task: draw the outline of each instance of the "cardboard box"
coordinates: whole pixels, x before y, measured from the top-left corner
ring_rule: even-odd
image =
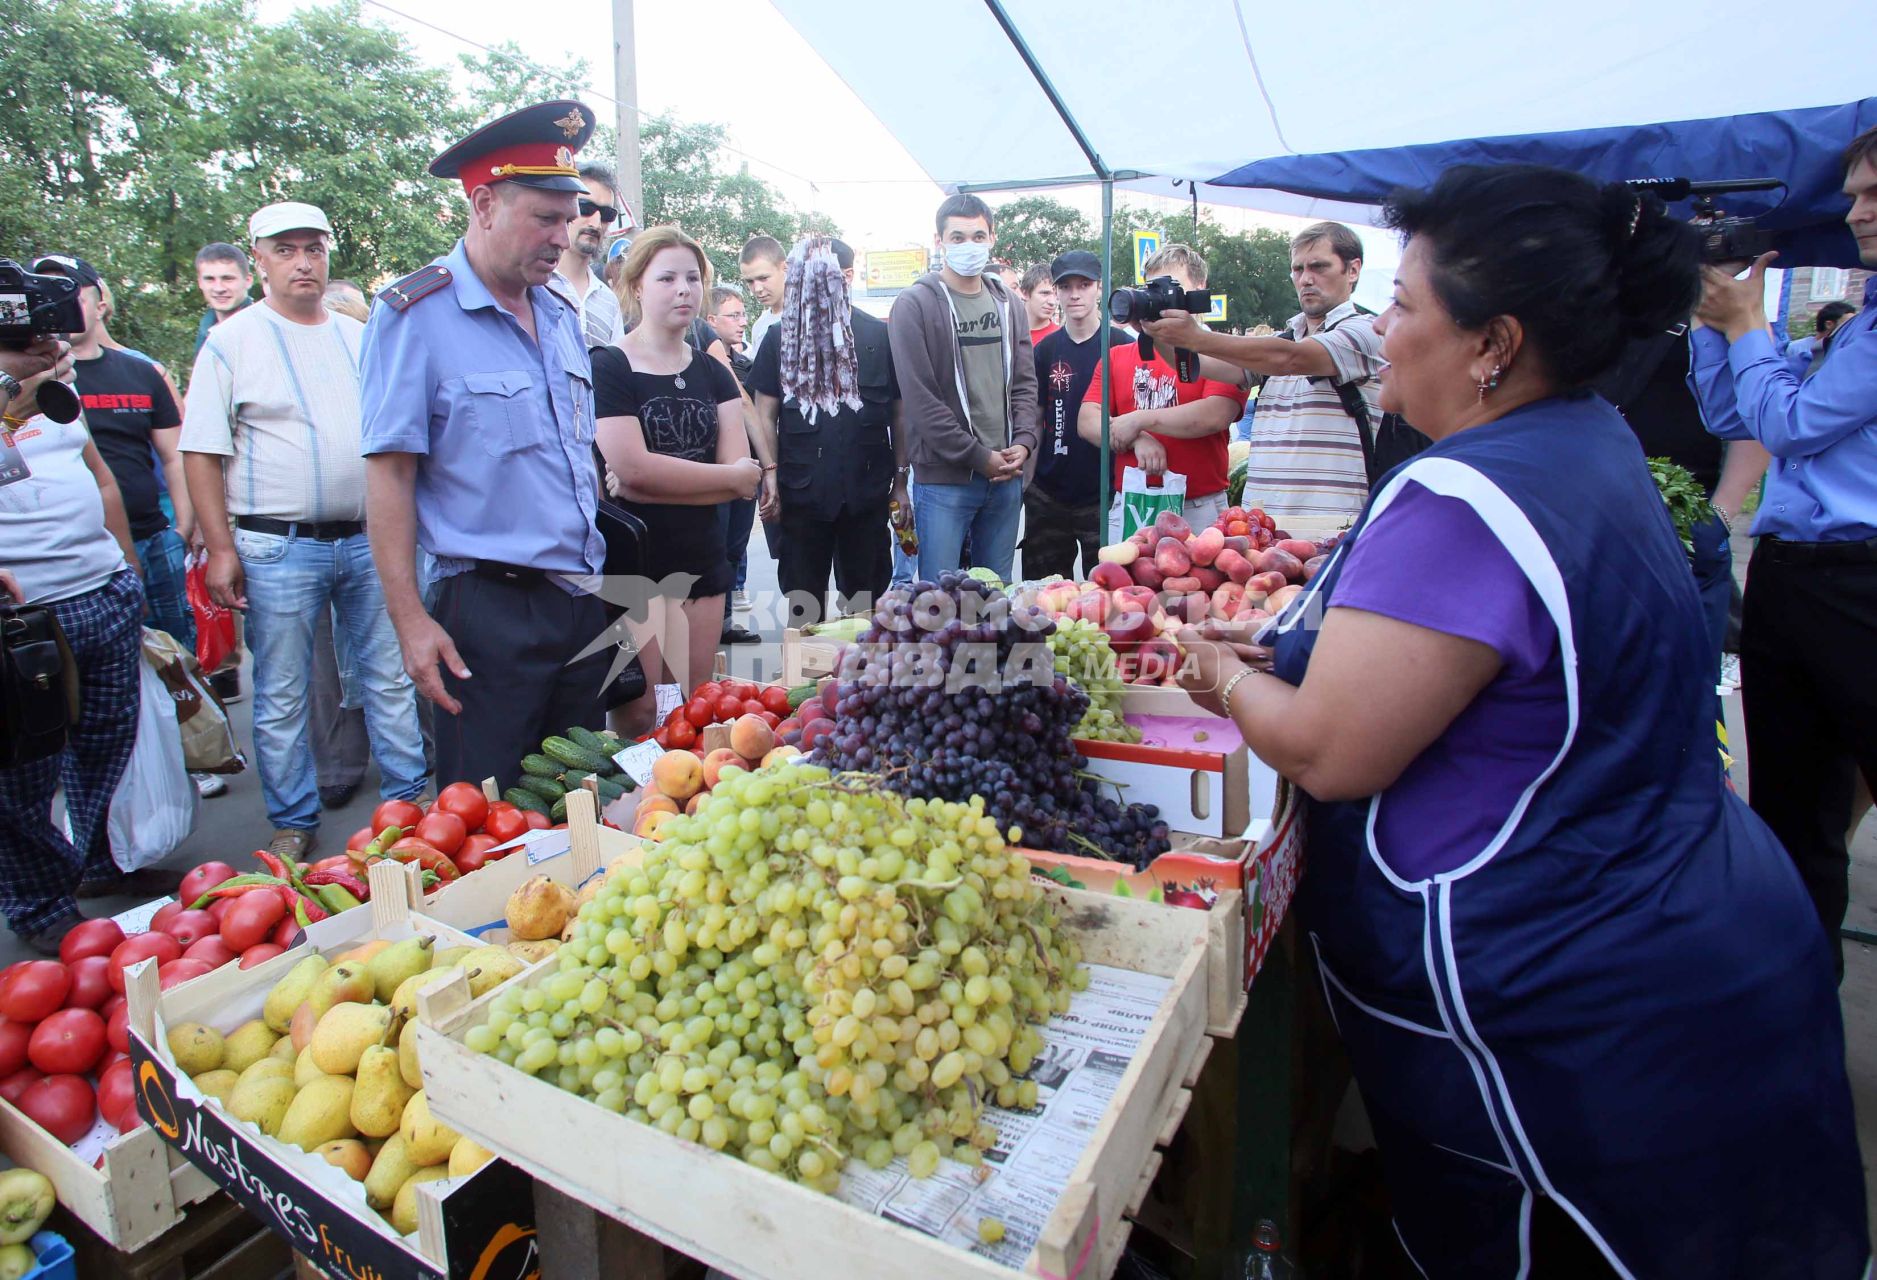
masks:
[[[1147,733],[1140,744],[1077,739],[1075,745],[1089,760],[1088,771],[1115,785],[1124,804],[1155,804],[1163,821],[1176,830],[1222,839],[1241,837],[1251,823],[1249,753],[1235,727],[1229,720],[1208,717],[1144,717],[1137,721]]]
[[[467,1177],[426,1184],[419,1192],[420,1229],[414,1238],[401,1237],[365,1200],[362,1187],[323,1159],[267,1136],[203,1096],[176,1066],[168,1045],[168,1026],[195,1021],[227,1031],[258,1015],[269,989],[302,958],[377,938],[398,939],[430,932],[456,945],[475,940],[446,924],[406,910],[406,869],[385,863],[374,869],[371,911],[349,911],[312,926],[294,948],[248,971],[230,964],[187,984],[159,993],[154,963],[144,962],[127,973],[138,1110],[151,1127],[131,1136],[168,1143],[332,1280],[388,1280],[392,1277],[450,1280],[529,1273],[535,1252],[531,1178],[511,1165],[493,1160]]]
[[[1181,689],[1152,686],[1124,686],[1121,705],[1124,718],[1139,728],[1161,718],[1214,720],[1225,726],[1223,732],[1238,738],[1237,730],[1222,717],[1212,716]],[[1273,819],[1278,807],[1279,774],[1247,747],[1244,754],[1243,768],[1245,807],[1248,822]],[[1094,759],[1101,744],[1078,739],[1076,746]],[[1184,827],[1175,822],[1176,829],[1201,830],[1197,827]]]

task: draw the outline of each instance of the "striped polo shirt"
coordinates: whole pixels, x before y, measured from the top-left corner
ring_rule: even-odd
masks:
[[[1302,313],[1292,317],[1288,325],[1294,340],[1313,339],[1327,350],[1337,371],[1332,380],[1283,375],[1269,378],[1258,395],[1252,422],[1244,504],[1261,506],[1281,524],[1292,518],[1345,521],[1358,515],[1368,496],[1368,485],[1358,429],[1339,400],[1335,383],[1353,382],[1369,405],[1371,429],[1382,420],[1378,405],[1381,338],[1374,333],[1374,318],[1348,301],[1329,312],[1317,333],[1308,334]]]

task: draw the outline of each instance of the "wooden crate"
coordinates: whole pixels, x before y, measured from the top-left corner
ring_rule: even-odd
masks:
[[[726,1156],[641,1125],[464,1047],[463,1036],[482,1020],[493,994],[471,1003],[465,983],[453,982],[421,994],[419,1036],[426,1088],[437,1116],[566,1194],[690,1256],[750,1280],[824,1276],[1005,1277],[1006,1267]],[[1081,943],[1085,960],[1169,978],[1172,982],[1023,1271],[1028,1274],[1094,1278],[1112,1273],[1129,1230],[1128,1212],[1139,1204],[1159,1165],[1154,1146],[1176,1129],[1207,1046],[1210,983],[1228,964],[1206,914],[1050,887],[1067,932]],[[536,983],[548,975],[533,969],[516,982]]]
[[[834,674],[843,643],[807,634],[796,628],[788,628],[784,631],[781,650],[783,683],[791,688],[817,678]]]
[[[486,1275],[517,1273],[521,1254],[532,1251],[534,1231],[528,1178],[511,1166],[494,1160],[468,1176],[421,1186],[418,1197],[420,1228],[414,1239],[402,1237],[368,1205],[358,1184],[317,1156],[280,1142],[204,1098],[176,1066],[168,1044],[168,1026],[197,1021],[226,1031],[258,1015],[267,991],[302,958],[379,938],[396,940],[427,932],[448,945],[474,944],[475,938],[407,908],[421,889],[416,866],[386,862],[372,867],[369,912],[350,911],[310,927],[296,947],[248,971],[230,965],[166,992],[158,992],[154,963],[142,963],[126,972],[138,1108],[150,1126],[137,1134],[172,1146],[244,1207],[335,1280],[398,1276],[435,1280],[467,1280],[481,1265]]]

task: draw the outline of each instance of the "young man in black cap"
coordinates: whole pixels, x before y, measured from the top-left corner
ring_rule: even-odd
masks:
[[[1092,571],[1101,541],[1099,448],[1077,434],[1078,412],[1104,350],[1133,341],[1126,333],[1107,324],[1101,297],[1099,259],[1088,251],[1071,251],[1055,257],[1048,270],[1062,314],[1062,327],[1047,334],[1033,349],[1042,429],[1035,474],[1024,494],[1023,577],[1033,580],[1055,575],[1075,579],[1079,547],[1082,579]]]
[[[367,327],[361,359],[369,531],[375,560],[409,674],[436,705],[436,776],[444,782],[493,776],[506,785],[516,776],[520,758],[550,734],[603,722],[602,694],[611,648],[580,657],[608,626],[601,600],[583,587],[603,572],[607,550],[595,522],[598,489],[590,364],[577,308],[549,288],[585,188],[573,158],[592,133],[595,117],[582,103],[558,101],[525,108],[482,128],[438,157],[429,173],[461,180],[470,206],[466,236],[448,255],[382,290]],[[418,544],[435,560],[434,600],[428,609],[414,563]]]

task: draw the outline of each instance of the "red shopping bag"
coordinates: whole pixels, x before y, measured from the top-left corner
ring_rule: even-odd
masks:
[[[232,611],[217,604],[211,599],[206,582],[206,557],[191,557],[186,573],[186,597],[194,616],[197,634],[196,649],[197,660],[203,672],[213,674],[236,647],[236,629]]]

